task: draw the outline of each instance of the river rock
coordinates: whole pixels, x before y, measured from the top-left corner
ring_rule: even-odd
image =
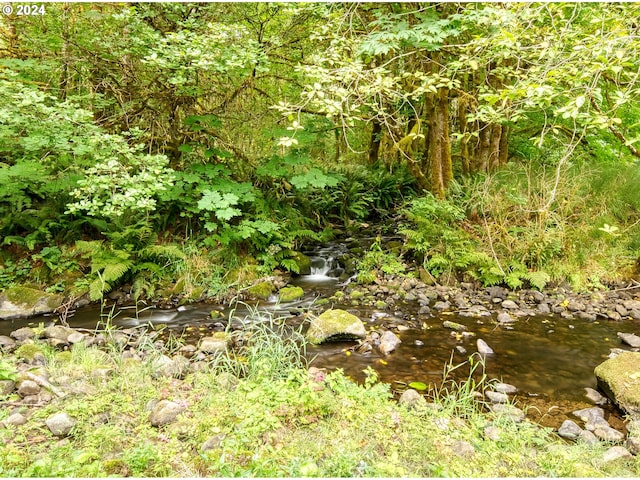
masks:
[[[24,287],[12,287],[0,293],[0,320],[4,319],[27,318],[33,316],[52,312],[62,304],[63,298],[61,295],[53,294],[30,288]]]
[[[390,331],[386,331],[380,336],[378,348],[383,355],[386,355],[394,351],[401,342],[400,338]]]
[[[279,301],[285,303],[292,302],[301,298],[304,296],[304,291],[301,287],[293,286],[288,287],[284,287],[278,291],[278,297]]]
[[[597,390],[587,387],[584,388],[586,395],[586,397],[595,404],[598,405],[603,405],[607,403],[609,403],[608,402],[607,398],[600,394]]]
[[[497,321],[502,324],[508,324],[515,323],[516,321],[509,313],[505,312],[500,312],[497,316]]]
[[[459,315],[463,317],[486,317],[491,316],[491,313],[485,306],[476,304],[471,306],[468,308],[459,312]]]
[[[640,438],[636,437],[629,437],[626,442],[625,445],[631,454],[636,455],[640,455]]]
[[[189,366],[189,360],[179,354],[173,358],[169,357],[166,355],[162,355],[152,363],[155,370],[156,376],[161,376],[177,378],[184,378]]]
[[[582,432],[583,431],[576,423],[571,420],[567,419],[561,425],[558,430],[558,435],[564,438],[571,440],[577,440]]]
[[[226,349],[229,341],[228,336],[225,332],[217,332],[210,336],[204,337],[200,340],[198,349],[202,352],[207,353],[214,353],[227,350]]]
[[[0,395],[4,396],[9,394],[12,393],[15,388],[16,384],[16,382],[12,380],[0,380]]]
[[[178,403],[167,400],[161,400],[152,408],[149,419],[152,425],[156,427],[172,423],[176,420],[177,416],[186,410],[186,407]]]
[[[331,309],[324,312],[320,315],[312,319],[306,334],[306,338],[310,343],[317,344],[329,341],[334,341],[360,339],[366,337],[366,329],[363,322],[356,316],[340,309]]]
[[[67,436],[75,426],[77,422],[73,417],[70,417],[66,412],[62,412],[49,417],[45,422],[45,423],[53,435],[60,437]]]
[[[67,341],[71,344],[77,344],[83,342],[87,340],[87,335],[77,331],[74,331],[67,336]]]
[[[272,281],[264,281],[259,283],[248,288],[247,292],[251,297],[260,299],[267,300],[276,289]]]
[[[57,340],[64,343],[64,344],[68,344],[68,339],[69,335],[75,332],[73,329],[66,327],[58,325],[53,325],[44,329],[44,336],[48,339],[53,340]]]
[[[539,314],[547,314],[551,313],[551,311],[549,305],[546,303],[541,303],[537,306],[537,310]]]
[[[634,348],[640,348],[640,336],[630,333],[617,332],[617,336],[625,343],[630,346]]]
[[[27,418],[19,412],[15,412],[8,417],[3,421],[4,424],[18,426],[23,425],[27,423]]]
[[[453,454],[459,457],[467,457],[465,458],[472,457],[475,453],[475,449],[472,444],[465,440],[458,440],[451,445],[450,448]]]
[[[514,394],[517,392],[517,388],[514,386],[510,384],[499,382],[492,384],[492,387],[494,391],[506,394]]]
[[[433,309],[437,311],[443,311],[448,309],[452,306],[451,305],[449,301],[438,301],[433,305]]]
[[[10,333],[10,336],[18,342],[23,342],[29,339],[33,339],[36,335],[34,330],[29,327],[24,327],[14,331]]]
[[[625,436],[620,432],[607,425],[603,425],[596,427],[593,431],[594,435],[601,440],[611,442],[619,442],[624,440]]]
[[[0,335],[0,351],[7,353],[10,353],[14,351],[17,347],[15,340],[8,336],[2,335]]]
[[[629,314],[632,319],[636,320],[640,320],[640,309],[632,309]]]
[[[603,461],[606,463],[622,459],[629,459],[633,457],[629,451],[625,448],[621,446],[614,446],[607,450],[603,455]]]
[[[401,404],[405,405],[409,408],[416,408],[419,406],[426,405],[427,401],[420,393],[413,389],[408,389],[403,393],[398,401]]]
[[[505,300],[501,302],[501,304],[502,308],[510,310],[515,310],[519,308],[518,304],[512,300]]]
[[[466,331],[467,327],[466,326],[456,322],[450,321],[444,321],[442,325],[445,328],[451,329],[459,332],[462,331]]]
[[[596,423],[596,419],[601,418],[599,419],[604,419],[604,410],[599,407],[591,407],[587,408],[578,410],[572,412],[575,416],[579,418],[586,423]]]
[[[24,380],[19,383],[18,389],[17,391],[20,396],[24,398],[25,397],[33,395],[37,395],[41,392],[41,387],[35,382],[31,380]]]
[[[582,431],[579,436],[579,440],[584,443],[591,445],[598,444],[599,442],[598,438],[593,434],[593,432],[586,430],[582,430]]]
[[[636,352],[623,352],[617,356],[606,361],[597,366],[594,371],[597,378],[599,388],[620,408],[627,413],[632,415],[636,415],[640,414],[640,353]]]
[[[502,403],[507,403],[509,399],[507,395],[503,393],[487,390],[486,392],[485,390],[485,395],[491,402],[495,404]]]
[[[492,348],[483,340],[482,339],[478,339],[476,343],[477,343],[478,354],[479,353],[483,355],[487,355],[494,354],[494,352]]]

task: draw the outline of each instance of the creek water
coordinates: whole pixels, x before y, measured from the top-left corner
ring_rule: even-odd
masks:
[[[377,310],[373,307],[334,303],[325,307],[342,308],[356,314],[371,330],[394,329],[402,341],[395,351],[385,357],[375,349],[363,354],[350,351],[356,342],[340,342],[306,347],[312,366],[330,369],[340,368],[355,381],[364,381],[366,367],[372,367],[376,371],[380,380],[391,384],[393,388],[415,381],[436,385],[442,383],[444,367],[448,363],[461,364],[476,352],[476,339],[486,340],[495,353],[484,358],[484,372],[487,377],[515,385],[518,389],[516,405],[528,408],[527,415],[538,423],[556,428],[576,409],[592,406],[585,396],[585,387],[597,388],[593,368],[606,359],[612,348],[625,348],[617,337],[616,332],[640,333],[640,322],[629,320],[616,322],[607,320],[589,321],[551,316],[523,317],[507,327],[498,325],[493,317],[474,318],[434,313],[420,316],[417,304],[409,302],[394,305],[393,312]],[[303,311],[320,298],[329,298],[336,290],[345,288],[349,280],[339,279],[343,269],[337,259],[347,250],[341,243],[308,251],[311,262],[311,274],[298,276],[290,283],[303,287],[306,296],[294,302],[279,305],[276,298],[251,305],[238,304],[232,307],[222,305],[196,304],[171,310],[122,308],[114,312],[111,324],[124,328],[165,325],[167,331],[186,338],[202,336],[222,327],[229,321],[242,323],[253,307],[272,316],[283,317],[295,328],[304,322]],[[90,306],[78,310],[68,321],[71,327],[94,329],[101,318],[100,307]],[[12,331],[23,326],[53,323],[55,318],[45,316],[28,319],[0,322],[0,334],[7,335]],[[442,326],[444,319],[465,325],[476,336],[461,338]],[[608,408],[608,419],[613,427],[622,429],[623,418],[612,408]],[[460,379],[465,378],[469,371],[462,368],[453,373]],[[221,312],[219,318],[213,321],[209,313],[215,309]]]

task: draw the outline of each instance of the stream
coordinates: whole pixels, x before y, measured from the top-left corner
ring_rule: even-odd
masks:
[[[623,348],[616,332],[636,333],[640,331],[640,322],[631,320],[620,321],[568,319],[559,315],[523,317],[507,327],[496,324],[495,316],[476,318],[440,313],[419,314],[419,305],[415,302],[397,302],[392,308],[382,311],[370,306],[354,305],[350,303],[324,305],[320,311],[329,308],[341,308],[355,314],[370,328],[378,330],[392,329],[403,341],[394,352],[384,357],[376,348],[365,354],[348,351],[356,342],[340,342],[306,347],[312,366],[330,369],[341,368],[355,381],[364,381],[366,367],[373,367],[381,381],[390,383],[395,391],[410,382],[418,381],[427,384],[438,384],[442,382],[444,366],[450,361],[455,365],[465,362],[476,350],[476,339],[483,338],[496,353],[486,356],[484,369],[487,377],[517,386],[516,405],[527,410],[528,417],[537,423],[556,428],[575,410],[594,406],[585,396],[585,387],[597,388],[593,368],[607,359],[612,348]],[[337,290],[347,288],[350,279],[340,279],[343,269],[337,259],[346,252],[346,246],[337,243],[306,252],[311,261],[311,273],[294,278],[290,283],[304,288],[305,296],[296,302],[279,304],[276,297],[249,305],[239,304],[235,307],[207,304],[193,304],[170,310],[148,308],[138,312],[126,307],[115,312],[112,321],[113,325],[126,328],[148,325],[162,325],[177,336],[194,337],[207,335],[213,330],[222,330],[228,321],[241,322],[256,304],[265,314],[287,318],[287,323],[296,327],[302,324],[304,316],[299,314],[320,298],[328,298]],[[80,308],[68,321],[71,327],[94,329],[101,314],[100,306]],[[29,319],[0,321],[0,335],[7,335],[12,331],[27,325],[52,324],[54,316],[43,316]],[[466,326],[476,336],[468,338],[458,338],[442,325],[444,320],[450,320]],[[604,406],[611,426],[623,430],[623,417],[611,407]],[[220,318],[211,320],[211,310],[220,310]],[[467,374],[460,369],[461,380]]]

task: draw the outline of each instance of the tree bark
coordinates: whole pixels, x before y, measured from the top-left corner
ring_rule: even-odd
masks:
[[[372,130],[371,134],[369,147],[368,160],[369,164],[374,164],[378,162],[379,158],[380,145],[381,143],[382,125],[376,119],[372,123]]]

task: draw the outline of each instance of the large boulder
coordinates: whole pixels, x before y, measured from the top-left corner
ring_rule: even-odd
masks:
[[[29,317],[52,312],[62,304],[63,298],[61,295],[51,294],[35,289],[24,287],[12,287],[0,293],[0,319],[28,318]]]
[[[599,388],[621,409],[627,413],[635,416],[640,415],[640,353],[634,352],[623,352],[613,358],[607,360],[596,367],[594,372],[597,378]]]
[[[318,344],[329,341],[333,341],[352,340],[366,337],[366,331],[365,326],[361,320],[356,316],[340,309],[331,309],[324,312],[319,316],[312,319],[306,335],[307,340],[311,343]]]

